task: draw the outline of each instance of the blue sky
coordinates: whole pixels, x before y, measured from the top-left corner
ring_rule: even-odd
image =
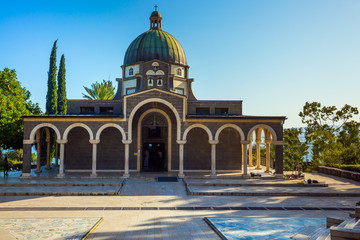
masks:
[[[214,1],[210,0],[184,1],[147,0],[139,1],[35,1],[2,1],[0,20],[0,69],[7,67],[16,70],[20,81],[32,94],[32,100],[39,103],[44,111],[50,53],[53,42],[58,38],[58,63],[61,55],[65,53],[66,65],[67,95],[69,99],[82,99],[83,86],[89,86],[96,81],[111,79],[115,85],[115,78],[120,77],[124,54],[131,41],[149,28],[149,17],[156,3],[163,18],[162,29],[173,35],[184,48],[190,68],[190,77],[195,79],[193,89],[196,97],[200,100],[243,100],[243,115],[255,115],[288,116],[285,127],[294,127],[301,126],[301,121],[298,115],[306,101],[317,101],[325,105],[335,105],[340,108],[346,103],[360,108],[360,1],[356,0],[292,0],[238,0]]]

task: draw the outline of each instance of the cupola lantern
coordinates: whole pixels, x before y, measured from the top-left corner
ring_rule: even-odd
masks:
[[[157,11],[157,5],[155,5],[155,11],[153,11],[150,17],[150,30],[161,30],[161,22],[162,18],[160,13],[161,12]]]

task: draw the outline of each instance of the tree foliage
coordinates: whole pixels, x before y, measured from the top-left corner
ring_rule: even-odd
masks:
[[[306,139],[312,146],[313,163],[316,165],[321,164],[329,165],[334,164],[346,164],[359,163],[360,157],[360,136],[359,123],[351,119],[359,113],[357,108],[346,104],[340,109],[338,109],[334,106],[321,106],[319,102],[306,103],[303,108],[303,111],[299,113],[303,123],[307,125],[305,133]]]
[[[112,83],[109,79],[108,81],[104,80],[100,83],[97,82],[92,84],[90,89],[84,86],[84,90],[85,89],[87,94],[83,94],[83,98],[90,100],[110,100],[114,97],[114,93],[115,87],[113,87]]]
[[[301,142],[299,138],[299,136],[303,133],[303,129],[299,128],[289,128],[291,129],[286,129],[285,128],[283,137],[284,143],[284,169],[287,171],[291,171],[295,170],[297,164],[303,162],[305,157],[308,153],[308,148],[309,148],[305,142]]]
[[[36,114],[40,114],[41,110],[39,106],[29,100],[30,96],[30,92],[25,89],[20,83],[17,79],[17,75],[15,70],[11,70],[5,67],[4,70],[0,72],[0,150],[3,149],[15,148],[16,149],[22,147],[23,131],[23,122],[21,116],[23,115]],[[0,153],[1,156],[1,150]]]
[[[53,45],[52,51],[51,51],[49,68],[48,77],[48,89],[46,99],[46,114],[57,114],[57,105],[58,97],[57,93],[56,72],[57,72],[56,61],[57,40],[56,40]]]
[[[61,57],[59,70],[58,73],[58,88],[57,93],[58,97],[57,104],[57,113],[62,115],[67,113],[67,107],[66,88],[65,69],[65,58],[63,54]]]

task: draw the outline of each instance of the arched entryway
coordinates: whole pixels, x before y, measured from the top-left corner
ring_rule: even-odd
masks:
[[[158,109],[150,109],[142,114],[139,120],[139,131],[138,142],[140,145],[138,149],[140,150],[138,161],[139,159],[138,165],[141,171],[154,171],[152,172],[167,171],[170,167],[171,162],[170,160],[171,152],[169,153],[171,146],[171,123],[170,119],[166,114],[166,113]]]

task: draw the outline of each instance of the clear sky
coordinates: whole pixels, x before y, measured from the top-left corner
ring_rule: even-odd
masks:
[[[149,17],[156,3],[163,17],[162,28],[176,38],[184,48],[190,68],[190,77],[195,79],[193,89],[196,97],[200,100],[243,100],[243,115],[255,115],[288,116],[285,127],[294,127],[301,126],[301,121],[298,115],[306,101],[317,101],[325,105],[335,105],[339,107],[348,104],[360,108],[360,0],[227,0],[223,1],[207,0],[184,0],[180,1],[158,0],[78,1],[80,0],[62,1],[31,1],[1,0],[0,29],[0,70],[6,67],[16,70],[20,81],[32,94],[32,100],[39,103],[44,111],[47,86],[47,74],[49,67],[49,59],[53,42],[58,39],[57,61],[65,53],[67,93],[69,99],[82,99],[83,86],[89,86],[96,81],[111,79],[116,85],[115,78],[121,77],[121,67],[125,52],[132,40],[149,29]]]

